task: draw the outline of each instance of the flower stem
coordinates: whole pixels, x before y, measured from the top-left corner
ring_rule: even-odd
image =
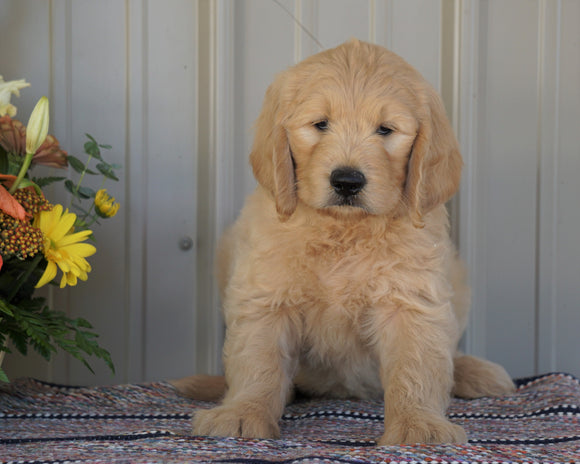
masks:
[[[77,192],[80,187],[84,178],[90,162],[92,158],[92,155],[89,155],[88,159],[85,165],[85,167],[81,175],[77,184],[76,188]]]
[[[13,194],[17,190],[20,183],[23,179],[27,172],[30,166],[34,153],[28,153],[25,157],[17,177],[9,191],[10,194]]]
[[[92,158],[92,155],[89,155],[87,162],[85,163],[83,172],[82,172],[78,182],[76,186],[74,187],[75,193],[78,193],[78,191],[86,174],[89,164]],[[74,198],[74,194],[71,198],[68,209],[69,207],[69,210],[72,206]]]
[[[96,212],[92,214],[91,213],[94,208],[96,208],[95,205],[95,198],[93,198],[93,202],[87,213],[83,216],[82,220],[86,222],[86,218],[90,216],[92,220],[91,221],[91,222],[86,224],[86,228],[90,226],[97,221],[97,216]],[[100,190],[104,187],[105,182],[105,178],[102,179]]]
[[[7,298],[7,302],[9,302],[13,299],[24,284],[28,279],[32,273],[36,268],[40,262],[43,256],[42,252],[37,254],[31,262],[30,265],[25,273],[19,280],[17,284]]]

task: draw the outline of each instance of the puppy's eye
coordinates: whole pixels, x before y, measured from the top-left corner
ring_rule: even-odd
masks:
[[[323,120],[313,124],[316,129],[322,132],[323,132],[329,129],[328,120]]]
[[[393,131],[394,130],[385,126],[381,125],[382,126],[379,126],[376,132],[380,135],[382,136],[386,136],[390,135]]]

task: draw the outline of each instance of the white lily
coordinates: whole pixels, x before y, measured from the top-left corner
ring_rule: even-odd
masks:
[[[16,107],[10,103],[11,95],[16,95],[17,97],[21,96],[19,90],[26,87],[31,86],[24,79],[16,80],[5,82],[2,76],[0,74],[0,116],[3,116],[7,114],[11,117],[15,116],[17,111]]]

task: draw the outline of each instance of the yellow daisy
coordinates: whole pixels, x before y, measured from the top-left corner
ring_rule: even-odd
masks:
[[[85,258],[94,254],[96,250],[95,246],[85,243],[80,243],[93,233],[89,230],[73,233],[73,228],[76,218],[76,214],[64,211],[62,205],[57,205],[50,211],[43,211],[36,215],[34,225],[42,231],[44,238],[44,248],[43,252],[48,264],[42,276],[36,286],[38,288],[48,283],[54,279],[57,273],[57,265],[63,273],[59,288],[69,285],[73,286],[77,284],[77,279],[87,280],[91,267]]]
[[[115,198],[108,195],[106,189],[102,189],[96,192],[94,201],[95,207],[97,213],[100,217],[107,218],[112,217],[116,215],[120,207],[119,203],[115,203]]]

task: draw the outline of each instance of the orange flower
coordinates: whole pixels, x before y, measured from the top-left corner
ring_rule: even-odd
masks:
[[[2,184],[0,184],[0,210],[12,217],[21,221],[25,219],[26,213],[24,209],[20,203],[10,194]],[[6,180],[9,187],[17,176],[5,175],[0,175],[0,179]]]
[[[8,152],[23,156],[26,154],[26,128],[20,121],[12,119],[7,115],[0,117],[0,145]],[[58,140],[53,135],[48,135],[43,143],[36,152],[32,159],[32,163],[51,167],[64,168],[68,167],[67,152],[60,148]]]
[[[67,152],[60,149],[58,140],[53,135],[48,135],[43,143],[36,152],[32,159],[32,163],[51,167],[62,168],[68,167]]]
[[[19,121],[11,119],[9,115],[7,115],[0,117],[0,144],[7,152],[25,156],[26,127]]]

